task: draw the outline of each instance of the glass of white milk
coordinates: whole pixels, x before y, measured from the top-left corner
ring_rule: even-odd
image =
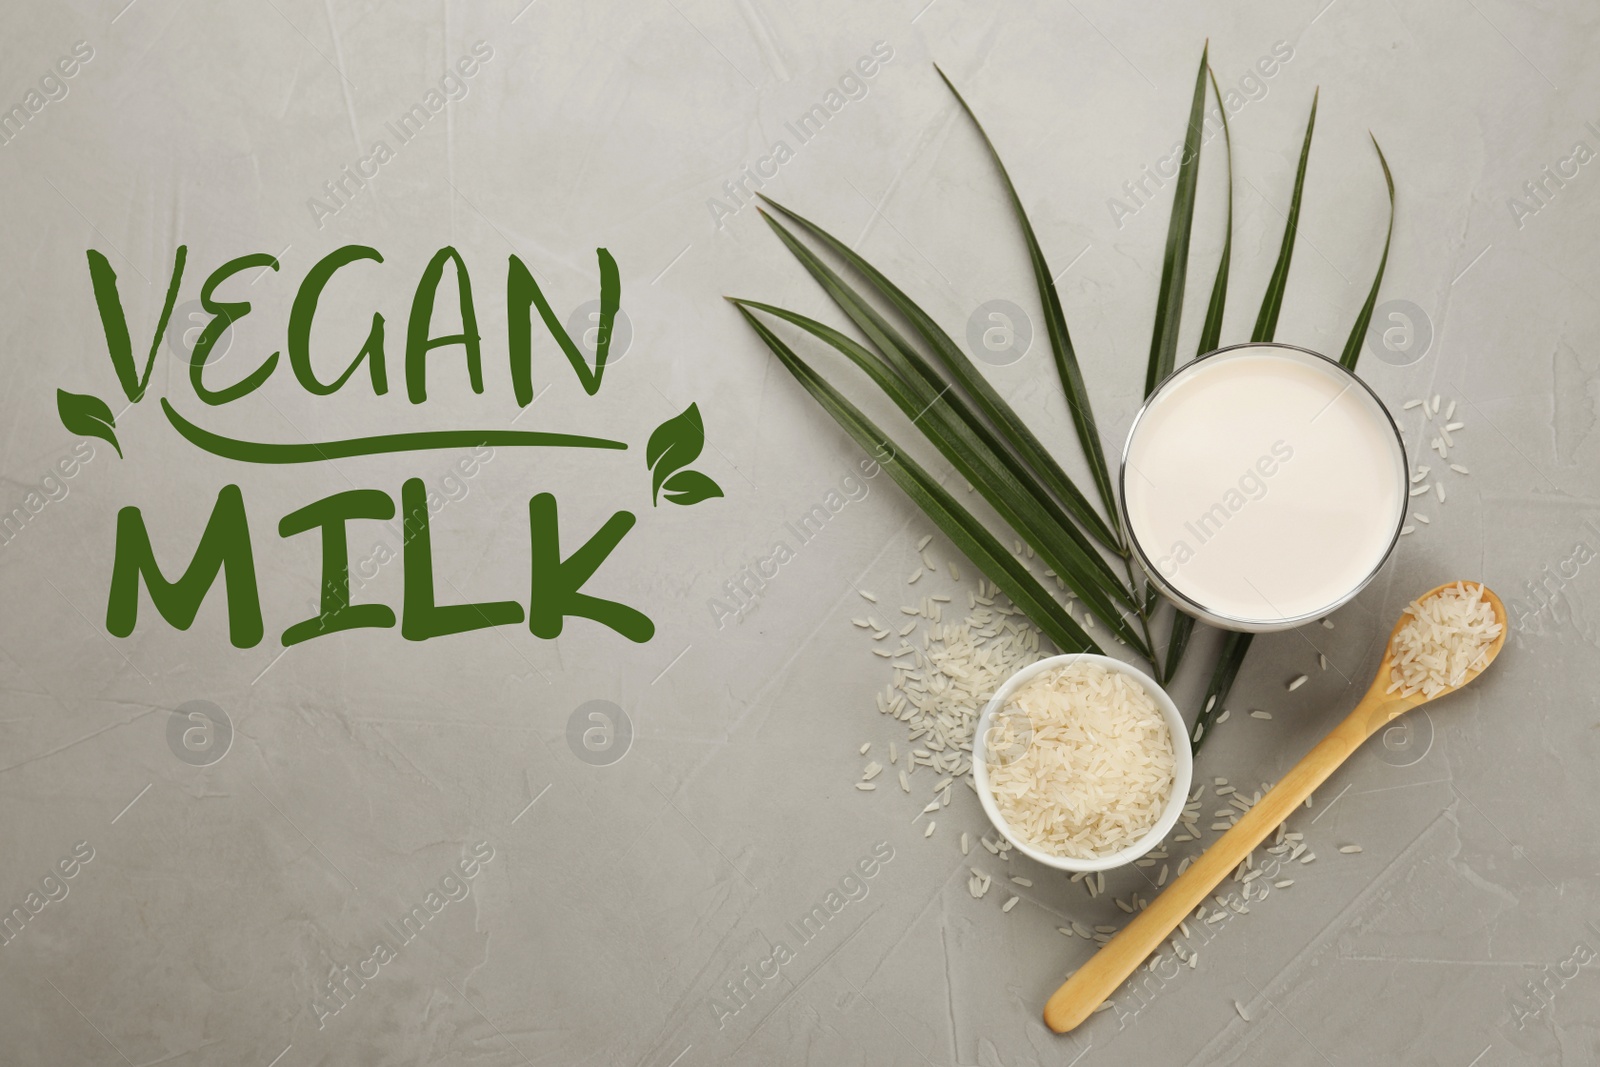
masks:
[[[1156,586],[1185,612],[1229,630],[1255,632],[1287,629],[1321,617],[1352,599],[1377,574],[1398,540],[1407,505],[1408,465],[1401,435],[1386,407],[1362,381],[1335,361],[1308,350],[1275,343],[1250,343],[1217,350],[1180,368],[1158,386],[1135,418],[1124,448],[1120,477],[1123,516],[1134,553]]]

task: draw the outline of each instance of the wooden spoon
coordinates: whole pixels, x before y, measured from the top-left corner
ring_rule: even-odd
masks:
[[[1247,856],[1281,824],[1370,736],[1403,713],[1430,700],[1420,692],[1407,697],[1388,694],[1394,637],[1410,616],[1403,614],[1393,631],[1374,680],[1357,707],[1183,873],[1078,970],[1048,999],[1043,1019],[1054,1032],[1065,1033],[1083,1022]],[[1490,604],[1501,631],[1474,668],[1468,670],[1461,682],[1436,694],[1443,697],[1471,682],[1495,659],[1504,644],[1507,622],[1504,606],[1496,595],[1484,588],[1483,599]],[[1450,582],[1417,598],[1423,601],[1458,584]]]

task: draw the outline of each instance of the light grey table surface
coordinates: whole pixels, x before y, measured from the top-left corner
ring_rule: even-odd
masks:
[[[0,107],[22,107],[4,141],[4,515],[0,552],[0,906],[13,917],[0,953],[0,1064],[985,1064],[1591,1064],[1600,1062],[1600,894],[1596,783],[1600,405],[1596,8],[1572,2],[1344,0],[1233,5],[702,2],[432,4],[80,0],[11,10],[1,48]],[[1460,477],[1336,626],[1259,638],[1196,773],[1249,784],[1278,777],[1354,701],[1408,597],[1447,578],[1480,578],[1522,606],[1502,660],[1474,687],[1358,753],[1296,822],[1320,855],[1294,883],[1207,934],[1195,970],[1160,971],[1070,1036],[1051,1035],[1038,1018],[1045,997],[1089,949],[1057,926],[1112,923],[1149,872],[1115,872],[1101,898],[1021,858],[983,865],[1034,883],[972,899],[957,838],[989,829],[974,796],[960,787],[931,839],[914,820],[926,792],[858,791],[859,745],[905,739],[872,705],[890,670],[852,622],[870,589],[894,612],[928,523],[885,477],[847,483],[862,456],[718,297],[733,292],[827,315],[826,301],[728,184],[765,167],[765,190],[834,228],[906,286],[956,337],[987,300],[1015,301],[1035,334],[1025,356],[988,374],[1055,451],[1077,463],[1021,242],[989,159],[932,69],[935,61],[962,87],[1009,163],[1059,285],[1108,448],[1116,449],[1139,403],[1172,185],[1141,203],[1124,189],[1172,152],[1204,40],[1233,104],[1236,240],[1225,341],[1246,340],[1279,242],[1312,89],[1322,89],[1301,228],[1278,339],[1337,353],[1372,280],[1387,213],[1369,128],[1393,165],[1399,203],[1381,321],[1397,350],[1367,349],[1360,370],[1425,452],[1415,396],[1458,403]],[[285,648],[278,635],[316,602],[317,535],[276,536],[282,515],[347,488],[399,489],[410,477],[441,494],[433,529],[440,601],[528,598],[528,498],[555,493],[566,553],[619,509],[639,519],[587,589],[644,610],[657,632],[640,645],[582,618],[548,641],[517,625],[410,643],[395,629],[339,633]],[[198,403],[185,371],[202,279],[228,258],[265,251],[282,267],[234,279],[220,293],[253,302],[213,373],[230,382],[282,347],[295,289],[317,259],[351,242],[382,251],[331,286],[313,339],[321,368],[343,363],[378,310],[388,320],[389,394],[374,398],[362,372],[338,395],[309,397],[281,364],[262,389],[219,410]],[[134,635],[114,638],[104,623],[119,508],[139,506],[172,577],[226,484],[240,485],[251,525],[267,636],[250,648],[230,644],[220,584],[184,632],[143,603]],[[591,399],[536,320],[533,407],[520,421],[506,367],[505,262],[514,252],[534,269],[562,317],[596,296],[596,247],[617,257],[631,338]],[[223,433],[280,443],[459,426],[595,433],[627,441],[625,453],[502,449],[461,475],[462,448],[275,467],[212,457],[180,440],[156,400]],[[427,404],[406,402],[402,361],[410,297],[429,255],[447,244],[469,265],[484,340],[485,392],[467,389],[458,348],[434,353]],[[142,364],[178,244],[190,263],[143,401],[127,405],[107,357],[84,252],[98,249],[117,274]],[[727,494],[692,507],[650,506],[644,440],[693,401],[708,439],[697,463]],[[1204,159],[1183,352],[1191,354],[1221,237],[1223,176],[1214,142]],[[874,852],[892,857],[772,974],[770,945]],[[568,729],[592,699],[622,708],[632,740],[583,761]],[[107,399],[121,451],[63,428],[56,389]],[[795,551],[734,622],[711,600],[782,540]],[[1217,641],[1213,630],[1194,649],[1173,691],[1192,715]],[[803,545],[786,526],[852,484],[859,492]],[[403,568],[387,562],[360,597],[399,607]],[[403,941],[390,925],[441,887],[420,935]],[[350,555],[362,562],[393,535],[356,523]],[[837,106],[803,141],[789,127],[818,104]],[[475,877],[450,877],[476,848]],[[423,105],[407,139],[393,125]]]

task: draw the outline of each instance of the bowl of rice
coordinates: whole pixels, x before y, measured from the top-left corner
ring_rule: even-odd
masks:
[[[1097,872],[1128,864],[1155,848],[1176,825],[1191,786],[1192,762],[1186,726],[1174,702],[1156,682],[1137,669],[1110,657],[1069,653],[1043,659],[1018,671],[997,690],[979,717],[975,733],[973,771],[980,801],[991,822],[1020,852],[1045,865],[1073,872]]]

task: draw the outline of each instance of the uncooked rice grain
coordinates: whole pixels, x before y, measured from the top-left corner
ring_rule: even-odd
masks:
[[[1112,854],[1145,836],[1160,818],[1173,784],[1175,761],[1171,732],[1158,706],[1141,684],[1124,674],[1090,664],[1074,664],[1036,676],[1011,696],[1009,707],[1023,714],[1003,717],[990,732],[989,777],[996,805],[1012,832],[1051,855],[1085,859]],[[1026,747],[1020,756],[1003,765],[993,761],[992,751]],[[1028,741],[1021,722],[1025,716],[1033,736]]]
[[[1483,597],[1484,588],[1459,582],[1422,601],[1413,601],[1405,611],[1410,620],[1395,633],[1391,649],[1391,680],[1387,692],[1406,697],[1421,692],[1427,699],[1463,682],[1469,670],[1482,668],[1484,653],[1504,629],[1496,619],[1492,605]]]

